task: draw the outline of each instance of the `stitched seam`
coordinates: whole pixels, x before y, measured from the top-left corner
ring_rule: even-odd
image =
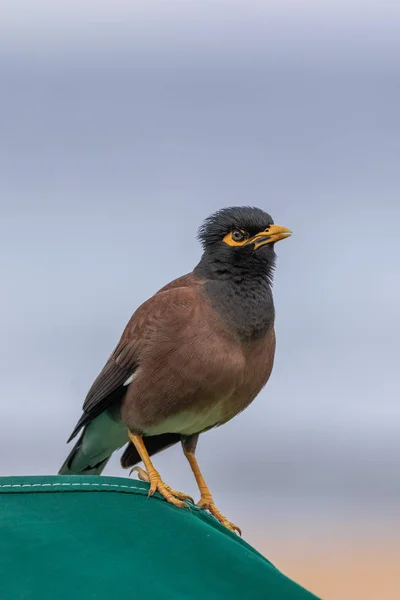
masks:
[[[80,487],[84,486],[95,487],[103,487],[125,489],[133,489],[141,491],[145,491],[143,488],[131,485],[130,486],[117,484],[97,483],[81,482],[83,483],[67,483],[29,484],[6,484],[0,485],[0,489],[9,488],[20,488],[55,487]]]

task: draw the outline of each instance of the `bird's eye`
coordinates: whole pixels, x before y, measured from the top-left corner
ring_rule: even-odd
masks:
[[[244,241],[246,238],[247,237],[245,233],[240,230],[236,229],[232,231],[232,237],[233,241],[238,242]]]

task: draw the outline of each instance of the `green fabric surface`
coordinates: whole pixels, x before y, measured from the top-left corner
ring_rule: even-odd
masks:
[[[190,510],[178,509],[157,496],[147,498],[148,484],[123,478],[88,476],[37,476],[33,477],[0,477],[0,600],[116,599],[135,598],[174,600],[188,599],[313,600],[314,596],[282,574],[255,550],[237,536],[224,528],[212,517],[193,506]]]

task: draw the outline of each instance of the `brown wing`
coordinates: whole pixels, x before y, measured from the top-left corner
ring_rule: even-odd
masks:
[[[110,406],[123,398],[127,390],[126,382],[134,374],[140,363],[140,352],[147,330],[156,325],[158,315],[169,302],[165,295],[170,290],[174,290],[173,296],[176,301],[176,290],[181,287],[184,298],[186,289],[197,282],[193,275],[189,274],[173,281],[159,290],[155,295],[139,307],[128,323],[117,346],[89,390],[83,405],[83,414],[74,429],[68,441],[72,440],[80,430]]]
[[[119,343],[91,387],[87,395],[83,405],[83,414],[74,429],[68,441],[69,442],[77,435],[81,428],[85,426],[111,405],[121,399],[126,392],[125,382],[134,374],[138,364],[138,360],[135,354],[135,348],[125,340],[122,337]]]

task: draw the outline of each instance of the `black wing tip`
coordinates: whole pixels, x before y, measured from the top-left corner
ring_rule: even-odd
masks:
[[[83,427],[90,421],[90,418],[88,414],[84,412],[75,427],[71,434],[66,443],[68,444],[69,443],[75,438],[82,428]]]

